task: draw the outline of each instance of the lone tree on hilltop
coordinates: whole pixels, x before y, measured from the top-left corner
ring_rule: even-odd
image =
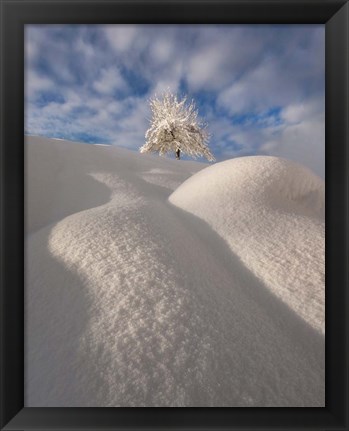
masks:
[[[193,100],[189,105],[185,96],[181,101],[168,91],[160,98],[155,97],[149,101],[152,113],[151,125],[145,134],[146,142],[140,149],[140,153],[151,152],[157,152],[161,155],[174,151],[178,160],[182,152],[194,158],[200,156],[204,156],[207,160],[211,161],[215,160],[207,145],[209,139],[209,135],[206,128],[206,124],[203,124],[198,121],[198,114]]]

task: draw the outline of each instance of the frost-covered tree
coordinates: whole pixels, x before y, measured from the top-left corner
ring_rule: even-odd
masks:
[[[149,101],[152,114],[151,125],[145,134],[146,142],[140,149],[140,153],[149,152],[156,152],[162,155],[174,151],[177,159],[180,159],[181,152],[195,158],[203,155],[207,160],[211,161],[215,160],[208,147],[209,135],[207,131],[206,124],[200,123],[198,119],[198,113],[195,107],[194,101],[188,104],[186,97],[180,100],[168,91],[160,98],[155,97]]]

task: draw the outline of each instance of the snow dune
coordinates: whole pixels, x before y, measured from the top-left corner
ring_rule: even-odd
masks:
[[[324,272],[325,266],[324,233],[324,182],[305,168],[288,160],[274,157],[255,156],[230,160],[209,167],[186,181],[169,198],[170,202],[206,221],[221,237],[225,238],[231,249],[254,274],[263,281],[268,288],[314,328],[323,333],[325,329],[324,314]]]
[[[25,403],[27,407],[104,406],[324,406],[324,382],[323,183],[303,168],[277,158],[241,158],[210,166],[195,162],[179,161],[139,154],[120,148],[82,144],[27,136],[26,186],[27,190],[26,289]]]

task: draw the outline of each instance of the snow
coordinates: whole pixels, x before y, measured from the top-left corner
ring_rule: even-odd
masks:
[[[276,157],[254,156],[225,161],[208,168],[189,179],[172,194],[169,199],[173,204],[201,218],[226,241],[233,253],[237,254],[244,264],[276,295],[316,330],[325,333],[324,308],[325,231],[324,226],[324,182],[304,167],[290,161]]]
[[[210,166],[196,162],[180,161],[136,153],[116,147],[81,144],[36,137],[26,137],[26,198],[25,403],[26,407],[209,406],[325,406],[324,366],[323,201],[323,183],[304,168],[281,159],[267,157],[239,158]]]

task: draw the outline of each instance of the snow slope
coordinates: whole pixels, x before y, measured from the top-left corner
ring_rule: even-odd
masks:
[[[324,227],[324,182],[306,168],[288,160],[274,157],[255,156],[230,160],[217,164],[202,171],[186,181],[169,197],[170,202],[206,221],[228,243],[231,250],[239,256],[244,264],[276,295],[315,329],[325,333],[324,310],[325,231]]]
[[[293,181],[308,184],[311,173],[288,166],[269,172],[270,182],[275,175],[280,193],[268,183],[264,165],[271,167],[269,157],[246,165],[247,158],[217,164],[205,169],[206,164],[172,160],[135,153],[119,148],[81,144],[36,137],[27,137],[26,188],[27,189],[25,397],[25,406],[101,406],[324,406],[324,373],[323,284],[316,284],[313,271],[321,271],[321,264],[313,270],[314,253],[304,254],[302,267],[287,263],[288,272],[295,271],[296,297],[305,279],[308,298],[312,289],[316,300],[306,305],[310,319],[292,294],[289,280],[276,257],[291,258],[278,235],[288,234],[295,253],[317,247],[321,258],[321,237],[309,237],[304,223],[320,235],[323,224],[321,210],[321,191],[285,197],[283,193]],[[225,166],[234,162],[241,178],[229,176]],[[265,227],[268,214],[274,219],[276,230],[270,233]],[[245,228],[245,245],[242,232],[234,239],[234,222],[239,230]],[[261,212],[257,218],[245,213],[256,209]],[[263,265],[254,264],[256,256],[262,256]],[[271,254],[268,239],[272,238],[275,252]],[[286,284],[271,283],[274,276]],[[241,180],[245,176],[255,179],[251,183]],[[268,280],[266,276],[268,268],[274,272]],[[200,175],[205,189],[199,189]],[[251,232],[259,237],[252,243]],[[291,235],[292,218],[295,238]],[[286,162],[272,159],[274,164]],[[249,258],[247,242],[251,246]]]

